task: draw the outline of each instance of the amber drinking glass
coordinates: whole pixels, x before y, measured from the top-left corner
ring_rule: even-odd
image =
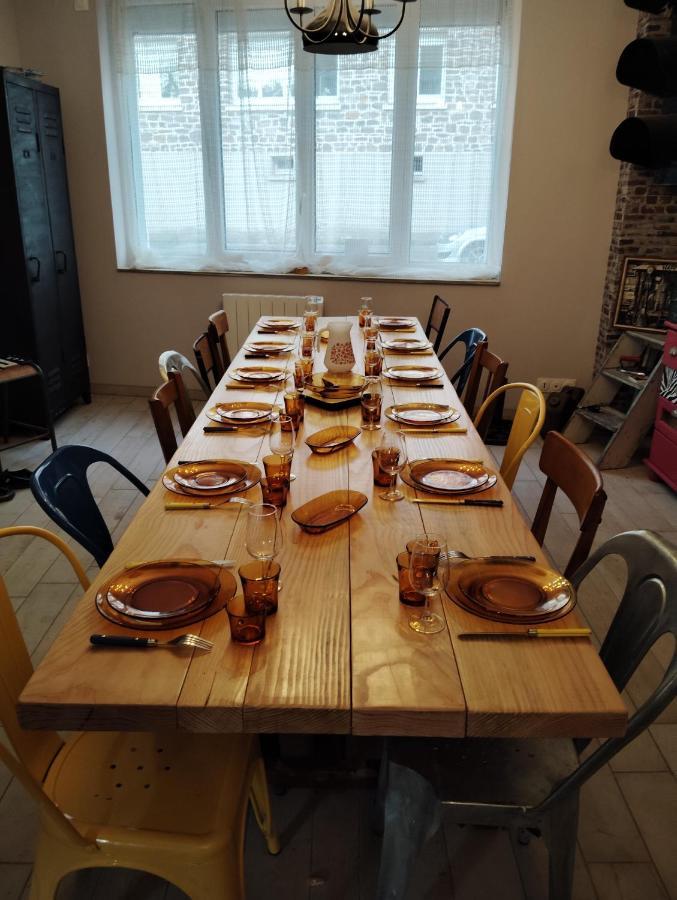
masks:
[[[266,477],[260,478],[260,483],[262,498],[263,502],[274,506],[278,509],[283,509],[286,505],[288,497],[289,485],[289,480],[288,476],[272,476],[271,478]]]
[[[304,416],[304,398],[302,393],[298,391],[290,391],[285,393],[284,397],[285,411],[288,416],[292,419],[292,424],[295,430],[298,430],[299,424],[303,422]]]
[[[238,571],[243,587],[245,607],[248,613],[263,613],[267,616],[276,613],[278,608],[278,585],[281,568],[279,564],[270,560],[253,562],[240,567]]]
[[[382,470],[380,466],[378,456],[379,453],[378,448],[372,451],[373,479],[374,485],[381,487],[389,487],[392,481],[391,476]]]
[[[229,620],[232,640],[239,644],[252,646],[261,642],[265,636],[265,626],[266,614],[264,610],[248,611],[243,596],[236,596],[228,603],[226,608]]]
[[[379,348],[375,346],[365,350],[364,361],[364,368],[365,376],[379,376],[382,371],[382,356]]]
[[[412,616],[409,622],[411,628],[420,633],[429,634],[441,631],[444,627],[444,620],[430,609],[430,599],[446,587],[448,568],[448,553],[446,541],[442,535],[430,533],[418,535],[410,545],[410,557],[409,576],[411,585],[414,590],[423,594],[427,600],[421,614]]]
[[[361,395],[362,429],[367,431],[381,429],[380,423],[382,404],[382,388],[379,376],[370,376],[365,378],[365,382],[362,389]]]
[[[300,356],[304,359],[310,359],[312,360],[315,349],[316,341],[316,332],[314,331],[304,331],[301,335],[299,340],[300,342]]]
[[[414,590],[411,584],[409,573],[410,561],[410,555],[408,551],[403,551],[397,555],[396,559],[398,570],[399,592],[399,597],[400,603],[409,606],[424,606],[426,599],[424,594]]]

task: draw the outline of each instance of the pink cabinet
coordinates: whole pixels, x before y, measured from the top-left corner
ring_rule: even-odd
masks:
[[[664,350],[663,361],[664,367],[660,385],[654,432],[649,457],[644,461],[650,469],[673,489],[677,491],[677,323],[666,323],[668,331]]]

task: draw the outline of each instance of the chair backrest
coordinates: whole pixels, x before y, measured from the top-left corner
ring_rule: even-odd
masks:
[[[207,331],[208,338],[219,381],[230,365],[231,361],[230,353],[227,346],[226,336],[229,330],[227,314],[224,310],[218,310],[209,316],[209,323]]]
[[[596,550],[573,576],[572,582],[577,589],[584,579],[605,557],[615,555],[623,558],[627,567],[627,579],[624,593],[601,648],[600,656],[618,691],[622,691],[648,652],[658,639],[669,632],[677,639],[677,550],[660,537],[650,531],[634,531],[617,535]],[[660,683],[630,718],[625,734],[621,737],[610,738],[586,758],[578,768],[555,788],[542,804],[544,808],[554,805],[567,793],[579,787],[654,721],[677,695],[677,643]],[[579,753],[590,741],[582,740],[577,742]]]
[[[435,295],[431,308],[428,321],[425,330],[426,336],[430,339],[434,331],[433,347],[436,353],[440,346],[451,310],[449,304],[442,298],[437,295]]]
[[[128,470],[111,456],[94,448],[78,445],[60,447],[40,464],[31,477],[31,490],[38,503],[54,522],[75,539],[94,556],[98,565],[102,566],[112,551],[113,545],[110,533],[93,496],[87,478],[87,471],[90,465],[99,462],[104,462],[116,469],[145,495],[149,493],[148,488]]]
[[[16,708],[19,697],[33,672],[29,654],[3,580],[0,577],[0,720],[14,753],[0,741],[0,759],[27,790],[65,838],[88,844],[42,791],[41,784],[48,768],[64,743],[56,732],[38,730],[26,730],[19,724]],[[83,588],[89,588],[89,582],[74,553],[59,537],[43,529],[30,526],[17,526],[0,529],[0,539],[14,535],[33,535],[47,540],[59,548],[70,561]]]
[[[206,383],[211,392],[218,384],[220,379],[218,373],[217,362],[213,354],[207,332],[203,332],[196,340],[193,345],[193,351],[198,369],[202,380]]]
[[[171,414],[171,407],[174,407],[180,430],[183,437],[187,434],[196,418],[192,405],[187,395],[181,374],[174,372],[169,372],[169,381],[160,386],[149,400],[149,405],[162,451],[167,463],[176,451],[178,446]]]
[[[476,415],[474,424],[479,430],[483,418],[499,397],[510,390],[522,389],[518,402],[500,470],[507,487],[512,488],[516,474],[524,454],[539,435],[545,416],[545,400],[541,391],[530,383],[514,383],[501,386],[486,398]]]
[[[507,372],[509,363],[503,360],[495,354],[488,350],[486,339],[478,344],[473,357],[463,402],[467,414],[472,418],[476,409],[478,395],[481,403],[485,402],[488,395],[507,383]],[[480,436],[484,439],[490,424],[490,417],[486,417],[481,424]],[[483,377],[485,382],[482,387]]]
[[[475,352],[480,342],[488,340],[485,332],[478,328],[470,328],[458,334],[450,343],[439,355],[439,360],[442,361],[447,354],[458,344],[463,344],[465,348],[464,359],[460,366],[450,378],[450,379],[460,397],[465,387],[470,371]]]
[[[185,371],[191,372],[197,382],[207,398],[211,395],[211,390],[209,386],[209,381],[197,371],[190,361],[182,354],[177,351],[171,350],[162,352],[159,358],[159,369],[160,375],[164,382],[169,381],[169,372],[174,372],[179,374],[183,377]]]
[[[541,546],[544,540],[556,492],[559,487],[573,504],[579,519],[580,529],[579,537],[563,574],[568,578],[583,563],[589,553],[600,522],[607,497],[604,491],[602,477],[597,467],[578,447],[556,431],[549,431],[545,438],[538,466],[547,478],[532,525],[532,532]]]
[[[62,744],[60,737],[54,732],[24,730],[19,724],[16,712],[16,704],[20,694],[33,672],[31,661],[3,580],[0,577],[0,719],[15,752],[34,778],[41,780],[52,760]],[[61,538],[44,529],[31,526],[15,526],[0,529],[0,539],[17,535],[31,535],[48,541],[57,547],[68,559],[83,589],[89,588],[89,581],[75,554]]]

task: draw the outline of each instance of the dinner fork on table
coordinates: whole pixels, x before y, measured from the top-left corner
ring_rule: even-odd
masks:
[[[96,646],[101,646],[135,648],[150,648],[179,649],[187,647],[208,651],[213,649],[213,642],[193,634],[184,634],[167,641],[159,641],[155,638],[149,637],[136,637],[119,635],[93,634],[90,638],[90,643]]]

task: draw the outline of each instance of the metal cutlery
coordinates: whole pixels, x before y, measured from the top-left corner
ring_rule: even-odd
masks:
[[[531,555],[507,555],[499,554],[480,557],[485,560],[512,562],[513,561],[536,562],[536,557]],[[471,557],[459,550],[450,550],[446,553],[448,558],[475,559],[479,557]]]
[[[212,433],[219,433],[234,432],[238,431],[238,427],[229,425],[210,425],[203,427],[203,433],[209,434]]]
[[[207,651],[211,651],[213,647],[213,642],[192,634],[184,634],[168,641],[159,641],[155,638],[137,637],[117,635],[93,634],[90,638],[90,643],[96,646],[123,647],[140,649],[151,648],[178,649],[186,647]]]
[[[442,497],[438,498],[412,498],[410,502],[420,504],[432,504],[456,506],[471,506],[494,507],[501,508],[504,504],[503,500],[497,499],[488,499],[484,500],[478,499],[450,499]]]
[[[457,636],[463,640],[486,639],[506,639],[559,638],[574,638],[589,637],[592,631],[588,628],[582,627],[580,628],[530,628],[523,631],[505,632],[471,632],[461,633]]]
[[[195,510],[214,509],[224,507],[230,504],[241,504],[247,506],[252,505],[252,501],[242,498],[235,497],[215,503],[207,501],[194,502],[182,501],[167,501],[164,507],[166,511],[179,510]]]
[[[412,387],[430,389],[444,389],[446,385],[437,383],[431,384],[427,382],[408,382],[397,379],[390,379],[389,382],[393,387]]]

